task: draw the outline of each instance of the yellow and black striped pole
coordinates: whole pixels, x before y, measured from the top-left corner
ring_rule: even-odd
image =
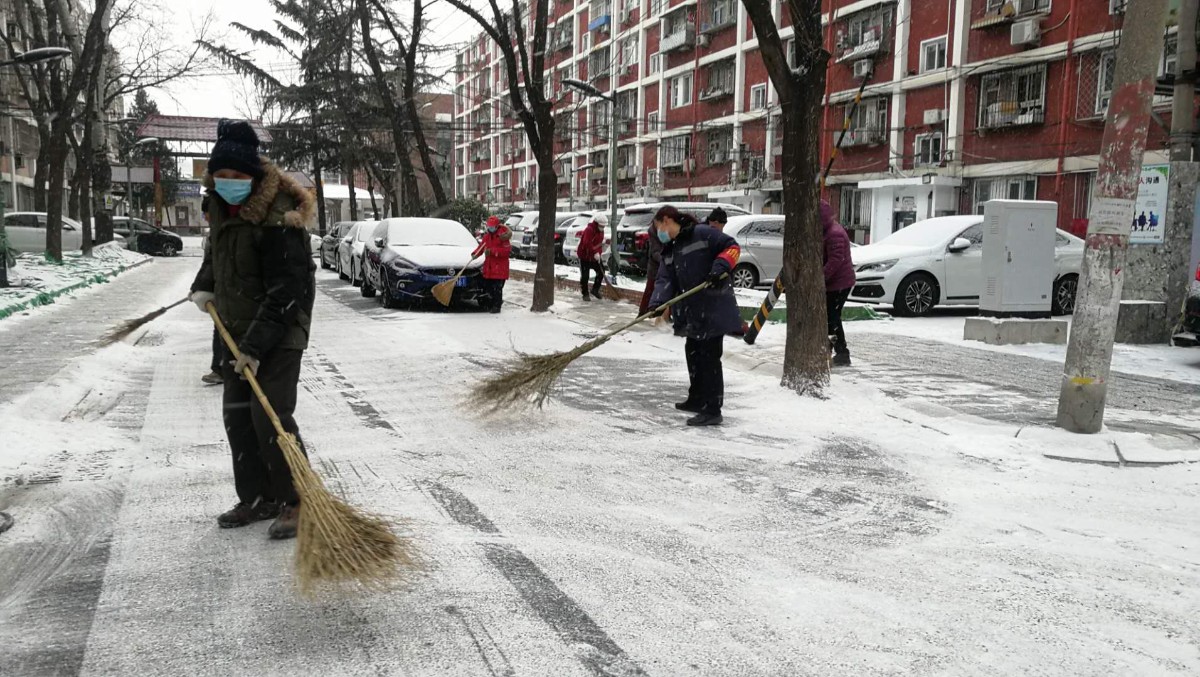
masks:
[[[752,321],[743,338],[747,344],[754,344],[758,335],[768,320],[770,314],[785,291],[785,283],[781,271],[774,281],[771,288]],[[844,118],[837,142],[825,167],[819,179],[819,189],[823,190],[828,176],[834,162],[847,135],[853,116],[860,104],[870,76],[864,77],[856,94],[851,107]]]

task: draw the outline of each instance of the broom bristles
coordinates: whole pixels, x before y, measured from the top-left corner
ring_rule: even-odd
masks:
[[[328,490],[321,479],[312,469],[293,435],[286,434],[278,438],[278,443],[292,472],[294,484],[300,497],[300,510],[295,563],[297,584],[302,594],[311,595],[320,587],[354,584],[370,590],[386,589],[409,580],[421,567],[419,555],[412,541],[395,535],[391,524],[382,517],[364,512],[348,504]]]
[[[122,341],[138,329],[153,320],[165,313],[170,307],[163,307],[139,318],[124,321],[118,325],[106,335],[102,337],[100,342],[101,346],[107,346]]]
[[[487,414],[495,414],[512,408],[533,407],[542,408],[550,398],[554,387],[562,373],[574,360],[606,343],[613,337],[611,333],[591,340],[571,350],[543,355],[520,354],[498,373],[481,381],[473,388],[468,400],[468,405]]]

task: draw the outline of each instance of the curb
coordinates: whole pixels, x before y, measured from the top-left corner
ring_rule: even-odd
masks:
[[[14,522],[13,518],[8,513],[0,512],[0,534],[1,534],[8,530],[13,526]]]
[[[617,288],[606,285],[603,293],[604,297],[610,300],[617,300],[630,302],[634,304],[640,304],[642,291]],[[578,280],[555,276],[555,288],[559,290],[579,292]],[[510,269],[510,278],[516,281],[534,283],[535,274],[522,270]]]
[[[154,259],[148,258],[128,265],[120,266],[107,273],[97,273],[71,285],[48,291],[44,291],[24,301],[0,308],[0,321],[20,312],[37,307],[53,304],[57,298],[75,291],[97,284],[102,284],[122,273],[145,264]]]

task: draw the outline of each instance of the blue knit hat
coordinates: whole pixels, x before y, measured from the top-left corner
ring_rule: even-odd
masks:
[[[217,128],[217,140],[208,163],[208,174],[213,174],[222,169],[232,169],[260,179],[264,172],[258,150],[259,140],[251,125],[247,121],[238,120],[220,119]]]

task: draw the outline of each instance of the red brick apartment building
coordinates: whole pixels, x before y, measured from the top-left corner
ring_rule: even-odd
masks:
[[[821,155],[827,159],[862,80],[869,82],[831,175],[827,195],[859,242],[880,238],[907,223],[932,216],[979,211],[984,200],[1001,197],[1058,201],[1061,228],[1083,228],[1099,151],[1125,0],[825,0],[823,20],[830,59]],[[550,0],[548,73],[556,101],[559,202],[562,207],[607,204],[609,108],[562,85],[563,78],[581,79],[616,97],[617,160],[615,170],[620,202],[693,199],[732,202],[759,211],[780,211],[781,154],[777,99],[759,56],[754,31],[739,1],[727,0]],[[458,53],[455,98],[454,182],[456,195],[475,195],[502,204],[534,201],[536,167],[519,123],[509,109],[502,61],[495,47],[481,34]],[[1164,162],[1171,101],[1156,98],[1157,125],[1152,130],[1145,164]],[[1174,72],[1175,27],[1167,30],[1161,72]],[[785,39],[792,32],[787,12],[774,2]]]

